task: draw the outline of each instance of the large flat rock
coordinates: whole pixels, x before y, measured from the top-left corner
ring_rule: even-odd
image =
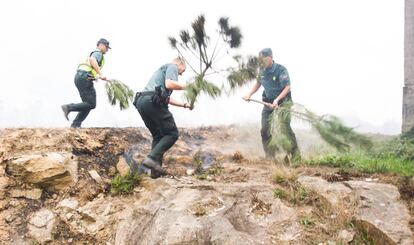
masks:
[[[286,243],[297,238],[296,234],[301,232],[301,227],[295,226],[298,222],[295,209],[287,206],[281,201],[273,196],[272,189],[265,185],[261,186],[257,183],[251,184],[234,184],[220,185],[213,183],[205,183],[198,185],[197,181],[191,184],[182,184],[172,179],[160,179],[144,184],[145,188],[141,193],[141,199],[135,203],[133,209],[127,210],[130,214],[124,215],[125,219],[120,222],[116,234],[115,244],[245,244],[282,244],[282,240]],[[294,231],[277,227],[281,225],[285,226],[296,227]],[[276,235],[275,230],[286,230]]]
[[[348,181],[348,183],[353,190],[360,194],[360,205],[355,217],[357,224],[360,228],[368,231],[372,236],[378,245],[389,244],[410,245],[414,244],[413,235],[409,227],[410,215],[408,209],[400,200],[400,194],[397,188],[393,185],[360,181]]]
[[[357,198],[357,207],[354,216],[358,228],[367,232],[377,245],[382,245],[396,244],[401,245],[410,245],[414,244],[413,235],[409,227],[410,215],[406,205],[400,199],[400,195],[396,186],[386,184],[363,181],[329,182],[319,177],[301,176],[298,180],[302,186],[315,192],[326,199],[331,206],[339,208],[341,207],[345,208],[351,204],[346,201]]]
[[[7,172],[12,175],[19,178],[24,182],[44,188],[50,191],[58,191],[66,188],[72,184],[76,180],[77,166],[77,162],[73,155],[68,153],[54,152],[50,152],[48,153],[25,155],[10,159],[7,163]]]

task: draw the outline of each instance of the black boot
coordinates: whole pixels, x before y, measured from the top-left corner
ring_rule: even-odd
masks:
[[[68,114],[70,113],[69,106],[67,105],[62,105],[61,107],[65,117],[69,122]]]

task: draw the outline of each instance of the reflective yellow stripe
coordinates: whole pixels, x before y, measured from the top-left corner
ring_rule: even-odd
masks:
[[[91,73],[95,78],[97,77],[97,73],[90,64],[89,60],[90,56],[86,58],[85,62],[83,62],[79,64],[77,69],[80,70],[86,71],[87,72],[91,72]],[[105,61],[104,57],[103,55],[101,65],[99,66],[101,70],[104,65]]]

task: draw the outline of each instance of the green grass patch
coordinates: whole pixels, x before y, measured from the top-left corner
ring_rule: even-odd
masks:
[[[316,165],[333,167],[337,167],[347,169],[354,169],[362,172],[369,173],[394,173],[399,174],[405,176],[414,176],[414,162],[403,159],[398,156],[384,156],[380,157],[371,155],[363,152],[352,152],[335,155],[328,155],[312,159],[305,164],[312,165]]]
[[[316,165],[342,168],[347,169],[354,169],[362,172],[371,173],[392,173],[399,174],[403,176],[414,176],[414,140],[401,137],[396,137],[396,138],[383,142],[376,143],[370,151],[354,150],[344,153],[331,154],[317,157],[311,159],[304,164],[311,165]]]
[[[312,200],[313,197],[312,196],[310,192],[309,192],[304,188],[300,186],[299,187],[295,187],[291,193],[290,198],[290,202],[297,205],[302,204],[309,204]]]
[[[275,198],[284,199],[288,198],[287,197],[287,194],[285,190],[277,188],[276,187],[273,191],[273,194]]]
[[[138,174],[133,175],[129,174],[125,176],[122,176],[118,174],[112,179],[111,184],[111,193],[116,194],[128,194],[132,192],[135,186],[139,184],[142,179],[142,176]]]
[[[301,223],[306,229],[311,228],[315,225],[315,220],[311,217],[306,217],[302,219],[301,222]]]
[[[292,182],[294,183],[289,183],[289,185],[282,188],[274,188],[273,191],[273,196],[280,199],[284,200],[294,205],[309,205],[316,202],[318,200],[318,196],[313,192],[309,191],[304,188],[299,184],[296,182]]]

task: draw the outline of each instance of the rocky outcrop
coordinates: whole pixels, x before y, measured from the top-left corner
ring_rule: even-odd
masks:
[[[337,182],[331,183],[319,177],[301,176],[298,180],[304,187],[317,193],[328,201],[331,206],[338,210],[343,209],[350,208],[351,202],[348,200],[356,200],[357,204],[354,216],[355,222],[359,229],[366,231],[376,244],[381,245],[410,245],[414,243],[413,235],[409,227],[410,215],[406,206],[401,202],[398,190],[394,185],[363,181],[353,181]]]
[[[129,174],[130,172],[130,168],[124,157],[120,156],[122,157],[119,157],[118,164],[117,162],[116,168],[118,172],[121,176],[125,176]]]
[[[134,204],[135,208],[126,211],[130,214],[119,224],[116,234],[115,244],[201,244],[205,243],[220,244],[267,244],[281,242],[291,242],[301,230],[299,226],[294,230],[284,229],[285,227],[295,225],[297,217],[293,208],[287,206],[280,200],[274,198],[270,187],[263,183],[247,184],[230,184],[222,185],[214,183],[208,184],[196,181],[185,183],[176,180],[166,179],[161,179],[145,183],[140,200]]]
[[[409,227],[410,215],[405,205],[400,200],[400,193],[396,187],[388,184],[375,183],[360,181],[348,181],[348,183],[353,190],[359,193],[360,199],[360,204],[355,217],[356,219],[356,224],[362,229],[367,231],[371,235],[378,245],[392,244],[407,245],[414,244],[413,236]]]
[[[54,152],[49,153],[26,155],[15,157],[7,161],[7,172],[11,175],[18,178],[23,182],[47,189],[49,191],[58,191],[66,188],[75,182],[77,177],[77,162],[74,156],[68,153]]]
[[[327,201],[331,204],[331,206],[335,208],[338,207],[342,207],[350,202],[345,201],[351,196],[352,190],[341,182],[329,182],[321,178],[308,176],[300,176],[298,180],[304,187],[313,191],[317,193]]]

